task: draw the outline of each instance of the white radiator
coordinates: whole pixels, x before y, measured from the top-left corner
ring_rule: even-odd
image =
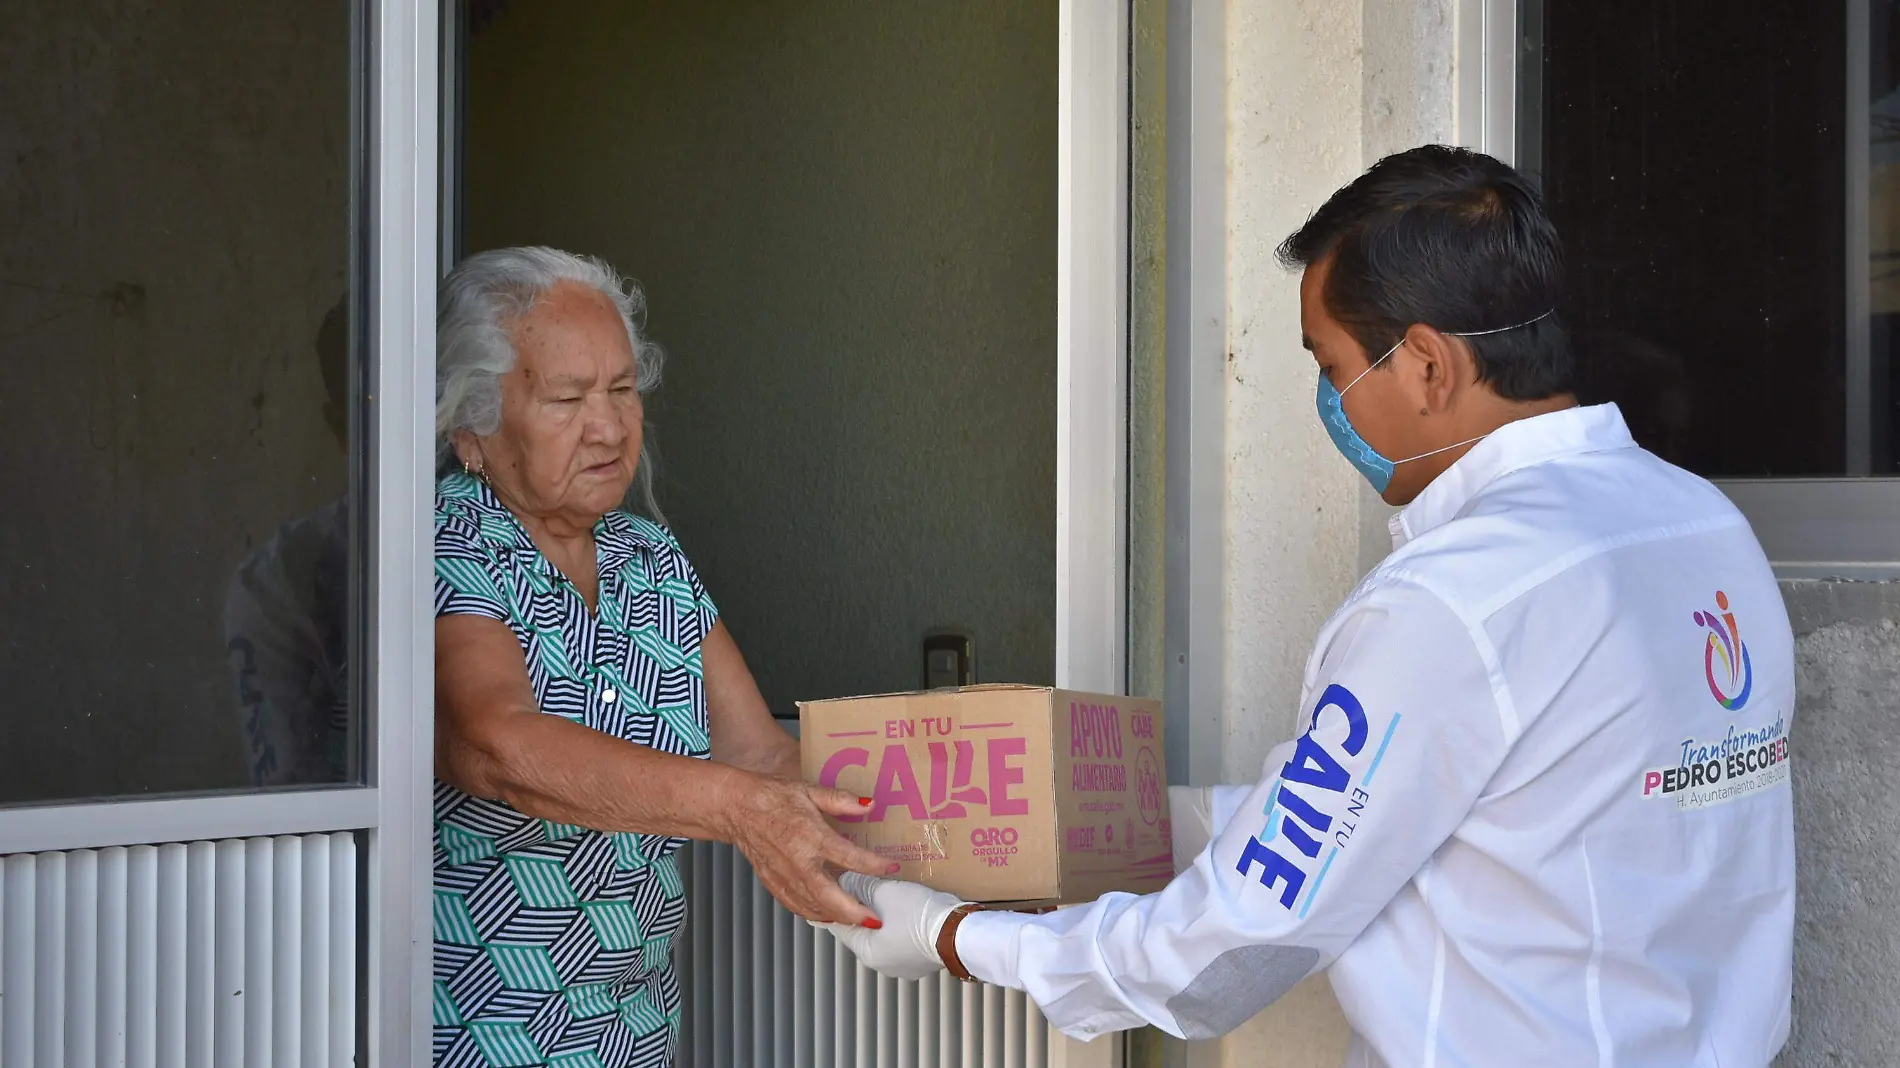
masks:
[[[677,952],[685,1005],[682,1068],[1047,1068],[1049,1028],[1035,1005],[1019,992],[961,983],[943,976],[912,983],[885,979],[862,967],[835,939],[782,910],[758,884],[744,858],[729,846],[696,842],[680,858],[689,900],[688,921]]]
[[[350,833],[10,855],[0,860],[0,1068],[326,1068],[354,1063],[356,1048],[356,842]]]

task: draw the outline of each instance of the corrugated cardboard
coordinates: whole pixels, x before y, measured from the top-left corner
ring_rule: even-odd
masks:
[[[874,799],[865,816],[836,822],[853,841],[902,864],[900,876],[976,902],[1085,901],[1110,891],[1149,892],[1165,886],[1172,874],[1161,704],[1157,701],[1020,686],[986,685],[950,690],[859,697],[800,703],[802,762],[806,779]]]

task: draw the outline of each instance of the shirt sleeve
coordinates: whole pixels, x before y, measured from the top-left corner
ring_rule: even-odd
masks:
[[[1241,784],[1221,784],[1213,787],[1210,810],[1211,830],[1209,846],[1218,839],[1237,814],[1247,809],[1247,802],[1255,792],[1257,783]],[[1295,741],[1287,741],[1271,750],[1263,766],[1270,769],[1281,767],[1292,755],[1295,748]]]
[[[435,613],[438,618],[453,615],[474,615],[505,622],[509,619],[507,600],[503,594],[494,559],[481,543],[478,530],[472,521],[438,511],[436,522],[434,545],[435,585]]]
[[[670,528],[662,528],[675,556],[680,575],[691,590],[694,608],[699,616],[701,634],[709,634],[719,620],[719,610],[698,573]]]
[[[1149,895],[1110,894],[1092,903],[1041,916],[986,912],[969,916],[958,931],[958,953],[976,978],[1026,991],[1060,1030],[1077,1038],[1151,1023],[1178,1037],[1204,1040],[1237,1028],[1305,977],[1335,960],[1421,870],[1467,815],[1504,758],[1508,742],[1481,644],[1485,639],[1440,599],[1413,585],[1377,586],[1341,611],[1309,666],[1300,736],[1281,748],[1201,857],[1163,890]]]

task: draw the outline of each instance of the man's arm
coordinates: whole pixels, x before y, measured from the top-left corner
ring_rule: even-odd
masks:
[[[1257,784],[1221,784],[1207,787],[1169,786],[1169,801],[1171,841],[1175,874],[1184,872],[1229,823],[1255,789]],[[1295,743],[1291,740],[1271,751],[1264,766],[1271,768],[1280,766],[1291,754]]]
[[[979,979],[1027,991],[1060,1029],[1079,1037],[1151,1023],[1183,1038],[1211,1038],[1239,1026],[1308,975],[1332,962],[1408,884],[1464,819],[1508,750],[1497,701],[1479,646],[1485,639],[1439,599],[1414,586],[1376,589],[1348,609],[1329,636],[1304,701],[1303,732],[1249,792],[1215,842],[1163,891],[1141,897],[1115,893],[1091,904],[1036,917],[981,912],[964,919],[955,938],[962,962]]]

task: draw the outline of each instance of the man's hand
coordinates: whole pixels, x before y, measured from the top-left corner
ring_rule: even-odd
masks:
[[[1174,872],[1178,875],[1192,865],[1200,853],[1204,851],[1212,835],[1213,787],[1172,786],[1168,786]]]
[[[747,858],[761,884],[790,911],[813,922],[855,924],[871,920],[873,915],[835,881],[827,866],[870,874],[893,874],[898,866],[848,841],[825,822],[822,815],[853,815],[863,812],[861,800],[843,791],[831,790],[784,779],[748,776],[748,790],[727,807],[727,839]]]
[[[840,884],[876,913],[883,926],[874,928],[827,924],[819,925],[833,933],[862,963],[885,976],[901,979],[920,979],[939,971],[943,965],[936,948],[937,936],[952,910],[962,903],[958,898],[917,884],[845,873]]]

